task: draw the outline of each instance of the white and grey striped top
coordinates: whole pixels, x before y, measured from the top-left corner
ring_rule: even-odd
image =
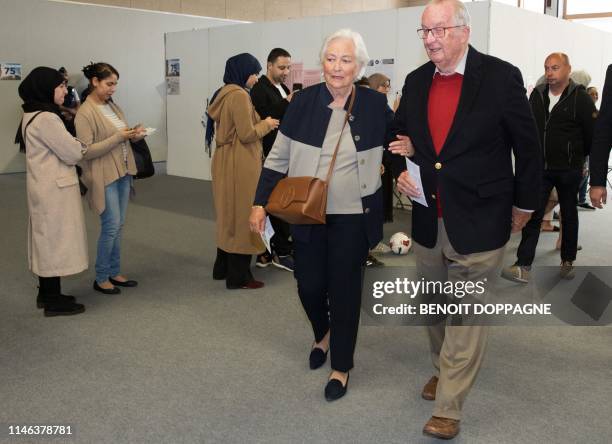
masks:
[[[118,117],[109,104],[98,105],[98,106],[103,115],[119,130],[122,130],[128,127],[127,126],[126,123]],[[127,148],[127,144],[125,141],[122,146],[123,156],[124,161],[127,166],[127,154],[128,156]]]
[[[326,210],[327,214],[363,214],[363,207],[360,193],[358,163],[356,148],[352,138],[348,123],[342,135],[336,161],[328,189],[327,206]],[[332,113],[323,144],[315,177],[325,180],[327,175],[333,154],[344,123],[346,112],[344,108],[331,107]]]

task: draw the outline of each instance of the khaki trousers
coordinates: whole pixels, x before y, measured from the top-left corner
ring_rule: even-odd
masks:
[[[449,418],[460,420],[463,404],[475,380],[483,359],[486,346],[488,326],[468,325],[455,326],[451,324],[452,317],[448,317],[445,321],[427,328],[430,344],[431,357],[439,379],[437,389],[433,416]],[[437,242],[434,248],[426,248],[415,242],[413,247],[416,255],[417,269],[419,276],[429,281],[479,281],[485,279],[491,284],[498,278],[502,262],[505,246],[500,249],[466,255],[462,255],[456,252],[450,243],[444,226],[443,219],[439,217]],[[480,302],[486,302],[487,292],[477,297]],[[457,303],[461,301],[454,298]]]

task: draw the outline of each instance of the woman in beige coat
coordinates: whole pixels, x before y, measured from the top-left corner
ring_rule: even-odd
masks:
[[[119,74],[115,68],[106,63],[92,63],[83,69],[84,74],[90,81],[90,92],[86,100],[79,109],[75,118],[75,125],[78,139],[92,146],[80,164],[83,170],[82,179],[88,190],[87,196],[91,208],[100,216],[101,230],[97,245],[96,266],[96,277],[93,284],[94,289],[105,294],[120,294],[120,287],[135,287],[138,283],[122,275],[120,271],[120,253],[122,228],[124,224],[133,176],[137,172],[134,158],[129,140],[138,140],[144,137],[145,130],[140,126],[133,128],[128,128],[124,114],[112,100],[118,82]]]
[[[213,271],[213,279],[225,279],[227,289],[255,289],[263,287],[263,282],[255,280],[250,270],[251,255],[262,253],[265,249],[259,235],[250,231],[248,220],[262,166],[262,150],[261,139],[278,125],[278,120],[268,117],[262,121],[255,111],[247,89],[257,82],[257,75],[262,69],[256,58],[246,52],[232,57],[227,60],[224,77],[225,86],[215,92],[208,109],[208,119],[206,139],[209,148],[212,141],[216,126],[216,148],[212,161],[212,175],[213,195],[217,219],[217,256]]]
[[[63,75],[53,68],[37,67],[19,85],[19,94],[23,101],[24,115],[16,138],[26,155],[26,181],[29,217],[28,228],[28,260],[30,270],[39,277],[39,291],[37,299],[37,306],[44,309],[44,316],[74,315],[85,311],[85,307],[75,301],[74,297],[61,294],[60,277],[78,273],[88,268],[88,258],[86,232],[75,164],[81,159],[87,147],[69,134],[62,121],[59,105],[63,103],[67,90]]]

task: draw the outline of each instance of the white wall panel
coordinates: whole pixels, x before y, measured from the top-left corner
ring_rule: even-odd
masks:
[[[568,54],[573,70],[586,70],[592,77],[592,84],[599,86],[603,85],[606,66],[612,62],[612,34],[579,24],[532,12],[496,3],[493,2],[491,12],[491,30],[490,53],[514,64],[521,70],[526,85],[529,90],[544,73],[544,62],[547,55],[553,52],[563,52]]]
[[[22,63],[22,76],[27,75],[34,67],[44,65],[56,68],[64,65],[71,75],[70,84],[76,84],[79,91],[87,85],[80,71],[89,61],[105,61],[115,66],[120,73],[119,87],[115,97],[117,102],[125,111],[130,124],[141,122],[147,126],[156,127],[159,131],[148,139],[154,161],[166,160],[167,150],[166,121],[166,98],[164,86],[164,32],[224,25],[234,22],[228,20],[135,10],[122,8],[40,0],[2,0],[0,19],[0,61]],[[0,81],[0,133],[3,143],[0,152],[0,173],[21,172],[25,170],[25,158],[12,143],[21,115],[21,101],[17,92],[19,81]]]
[[[316,67],[321,43],[326,36],[340,28],[350,28],[362,33],[371,57],[395,57],[395,79],[391,93],[401,90],[406,74],[428,61],[422,42],[415,33],[421,25],[422,6],[382,11],[364,12],[280,22],[269,22],[214,28],[204,31],[209,34],[208,86],[191,85],[185,77],[185,93],[176,97],[176,109],[181,118],[199,122],[205,101],[221,84],[225,61],[229,56],[242,52],[250,52],[259,59],[263,68],[269,50],[277,45],[292,53],[294,61],[304,62],[304,68]],[[534,83],[543,71],[543,59],[549,52],[561,50],[569,54],[576,69],[586,69],[593,78],[593,84],[602,86],[606,65],[612,61],[612,35],[583,26],[497,3],[481,2],[466,3],[472,18],[471,44],[478,50],[509,61],[521,69],[527,86]],[[169,151],[179,150],[182,154],[175,157],[169,155],[169,173],[205,179],[210,179],[210,163],[207,157],[203,159],[203,129],[198,127],[180,140],[180,145],[175,147],[171,133]],[[168,34],[169,42],[181,35],[182,43],[186,47],[184,68],[191,63],[199,66],[203,53],[197,50],[198,45],[202,45],[202,35],[196,32]]]

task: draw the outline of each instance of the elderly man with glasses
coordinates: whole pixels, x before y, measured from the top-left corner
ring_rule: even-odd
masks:
[[[417,35],[421,38],[430,61],[407,75],[395,121],[397,134],[409,135],[416,151],[412,159],[420,168],[422,187],[404,170],[398,177],[398,189],[412,198],[425,197],[427,206],[414,202],[412,216],[412,228],[418,273],[424,280],[439,282],[478,281],[491,282],[499,273],[505,246],[512,232],[519,232],[539,205],[538,197],[541,180],[542,162],[536,127],[529,106],[520,71],[509,63],[479,52],[470,45],[470,17],[463,3],[457,0],[433,0],[426,6]],[[469,318],[453,318],[427,327],[435,373],[423,390],[422,398],[435,401],[433,415],[423,428],[425,434],[448,439],[458,435],[464,401],[475,380],[483,359],[488,329]],[[407,167],[400,158],[394,169],[396,174]],[[485,292],[475,302],[487,302]],[[462,302],[453,295],[449,302]],[[515,158],[515,169],[512,164],[512,152]]]

